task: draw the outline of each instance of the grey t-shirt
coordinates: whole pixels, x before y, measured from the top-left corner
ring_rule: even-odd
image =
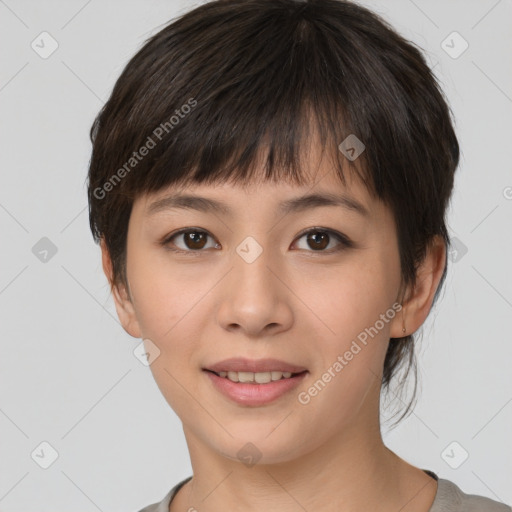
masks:
[[[429,512],[512,512],[512,507],[482,496],[466,494],[455,484],[448,480],[439,478],[436,474],[429,470],[423,470],[439,482],[435,498]],[[139,512],[168,512],[171,501],[180,488],[192,478],[192,475],[173,487],[159,503],[155,503],[140,510]]]

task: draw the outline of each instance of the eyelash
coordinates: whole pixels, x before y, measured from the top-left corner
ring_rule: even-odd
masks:
[[[306,250],[306,252],[318,253],[327,255],[339,252],[345,249],[354,247],[354,243],[344,235],[336,231],[329,229],[318,227],[310,228],[298,234],[296,240],[298,240],[311,233],[319,233],[328,234],[330,238],[337,240],[340,244],[337,248],[326,250]],[[198,256],[206,249],[188,250],[179,249],[169,247],[169,245],[174,238],[180,235],[188,233],[201,233],[213,238],[207,231],[199,228],[189,228],[191,227],[181,229],[165,237],[160,243],[167,250],[177,253]]]

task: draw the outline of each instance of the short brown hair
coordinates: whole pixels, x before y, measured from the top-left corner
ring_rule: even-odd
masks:
[[[374,12],[347,0],[218,0],[203,4],[171,22],[150,39],[127,64],[91,129],[92,152],[88,180],[90,226],[96,242],[103,238],[112,258],[114,282],[126,284],[125,266],[127,229],[133,201],[141,194],[157,191],[173,184],[212,183],[229,179],[236,183],[249,183],[259,150],[266,148],[265,178],[302,183],[300,151],[308,137],[311,119],[315,119],[323,148],[333,155],[340,179],[344,181],[342,164],[353,164],[336,147],[352,133],[366,145],[358,160],[364,170],[360,175],[370,192],[390,206],[396,222],[403,284],[414,284],[418,264],[422,261],[433,236],[441,235],[449,247],[445,216],[459,159],[459,146],[452,124],[451,113],[440,87],[418,47],[401,36]],[[415,367],[412,335],[390,340],[385,362],[382,383],[386,388],[402,362]],[[435,300],[446,277],[446,264]],[[148,150],[142,159],[138,152],[145,146]]]

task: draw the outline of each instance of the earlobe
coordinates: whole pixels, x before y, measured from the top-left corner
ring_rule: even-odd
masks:
[[[116,309],[121,325],[128,334],[136,338],[142,338],[140,327],[136,315],[132,300],[129,293],[124,284],[114,282],[112,264],[109,251],[103,238],[100,243],[102,254],[102,266],[109,283],[113,297]]]
[[[436,234],[427,248],[425,258],[418,268],[416,276],[416,282],[414,286],[407,290],[406,298],[402,304],[402,312],[396,317],[396,321],[392,327],[391,337],[398,338],[410,335],[420,328],[426,319],[429,313],[446,265],[446,246],[442,237]]]
[[[391,323],[390,332],[390,338],[401,338],[407,336],[412,332],[406,324],[406,316],[407,318],[406,306],[400,303],[400,309],[396,309],[396,313],[394,318]]]

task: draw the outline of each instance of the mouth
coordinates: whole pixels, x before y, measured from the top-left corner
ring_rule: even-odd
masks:
[[[202,370],[207,376],[217,391],[239,405],[256,407],[268,404],[280,398],[291,397],[291,393],[303,380],[309,372],[306,368],[274,359],[251,360],[243,358],[233,358],[210,365]]]
[[[215,372],[211,370],[205,369],[203,370],[214,374],[219,377],[227,379],[235,383],[266,384],[282,380],[294,378],[308,372],[306,370],[299,372],[287,372],[277,371],[257,372],[235,371],[227,371]]]

